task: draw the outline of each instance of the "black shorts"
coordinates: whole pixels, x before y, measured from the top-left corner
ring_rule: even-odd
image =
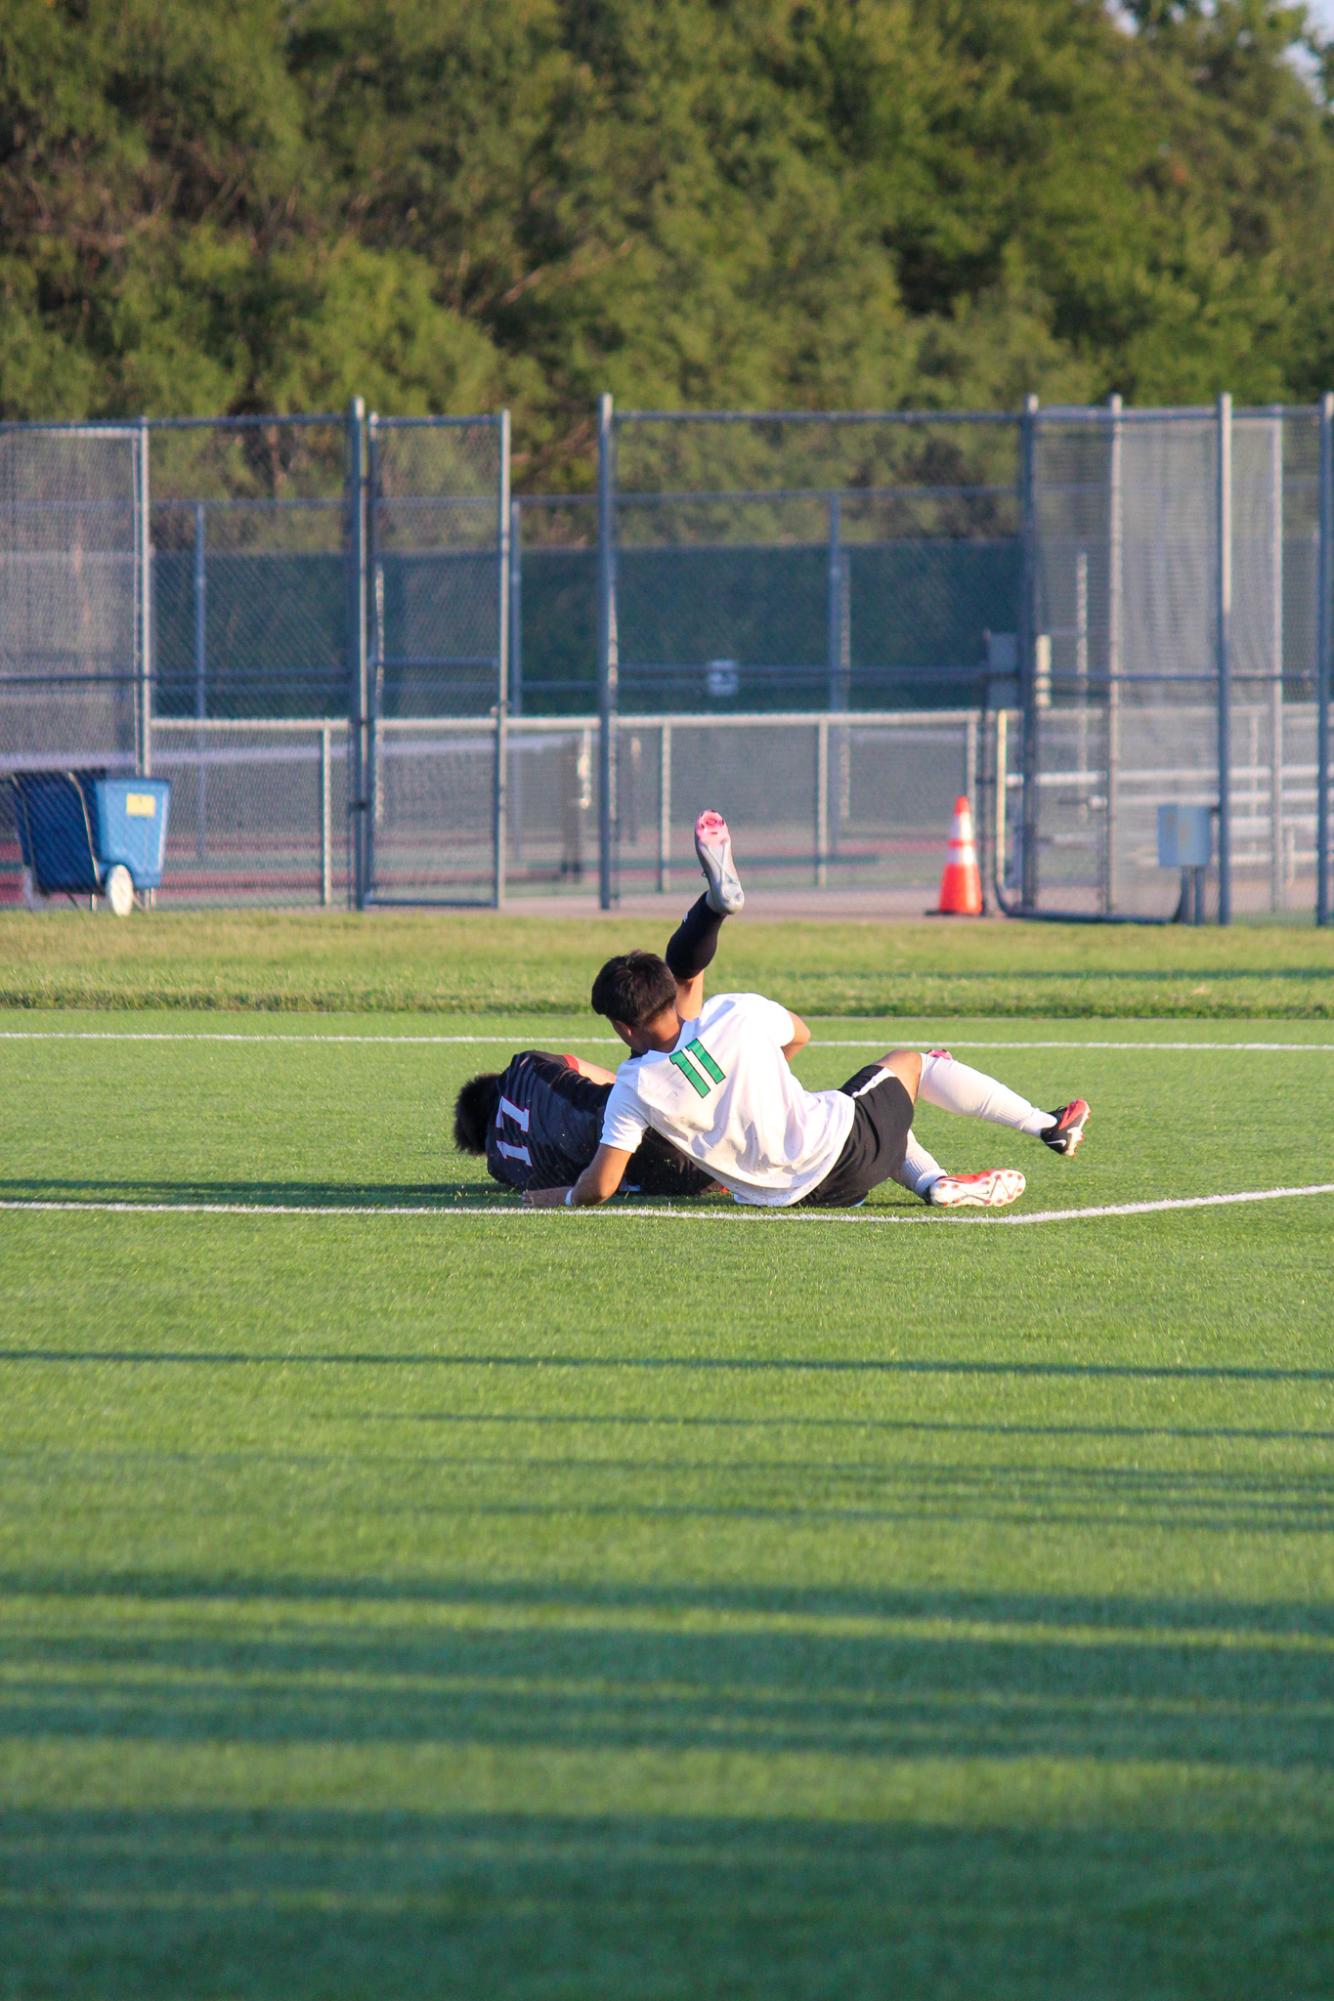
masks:
[[[629,1164],[626,1174],[626,1189],[648,1196],[667,1197],[691,1197],[701,1194],[714,1184],[712,1175],[650,1128]]]
[[[825,1179],[802,1200],[805,1206],[855,1206],[876,1186],[893,1176],[903,1164],[913,1116],[913,1102],[902,1082],[881,1064],[871,1064],[858,1071],[839,1088],[854,1101],[854,1120],[841,1154]]]

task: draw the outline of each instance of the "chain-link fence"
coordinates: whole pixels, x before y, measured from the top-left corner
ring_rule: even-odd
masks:
[[[145,610],[145,436],[140,428],[0,426],[0,745],[10,766],[97,761],[134,766],[143,757],[150,636]]]
[[[350,730],[346,719],[156,719],[154,770],[172,783],[167,872],[158,900],[189,905],[317,906],[346,905],[355,892],[349,807]]]
[[[492,900],[498,875],[497,737],[504,734],[507,644],[508,418],[409,420],[367,418],[356,403],[345,417],[276,417],[0,428],[0,773],[45,766],[126,766],[171,777],[174,791],[163,902],[369,903],[400,895]],[[0,897],[18,895],[19,864],[11,787],[0,784]],[[452,733],[461,717],[478,718],[469,736]]]
[[[20,893],[20,853],[14,793],[4,774],[51,767],[143,768],[146,759],[151,657],[151,617],[147,594],[146,449],[141,427],[20,426],[0,424],[0,900],[16,900]]]
[[[869,891],[884,910],[898,892],[919,912],[939,875],[945,829],[940,808],[970,783],[977,759],[979,716],[971,710],[870,712],[851,717],[827,713],[620,715],[616,721],[619,800],[613,894],[666,893],[698,881],[692,826],[702,803],[713,803],[743,834],[746,881],[757,888]],[[600,860],[599,718],[516,718],[508,729],[509,805],[505,876],[508,889],[588,892],[598,883]]]
[[[939,707],[975,700],[992,633],[1015,634],[1021,604],[1020,424],[1013,416],[707,416],[632,412],[614,417],[608,438],[620,701],[627,707],[667,712],[705,708],[721,713],[801,708]]]
[[[267,905],[329,901],[347,886],[347,719],[352,627],[346,576],[349,500],[347,424],[339,418],[255,418],[153,422],[147,425],[154,647],[153,768],[173,784],[167,868],[159,900],[166,903]]]
[[[510,713],[514,716],[573,716],[597,711],[599,704],[598,671],[599,518],[595,496],[515,496],[511,506],[510,623],[509,666]]]
[[[1002,895],[1029,913],[1139,917],[1170,916],[1183,894],[1179,876],[1159,863],[1157,820],[1161,806],[1197,808],[1211,816],[1216,913],[1309,909],[1321,892],[1319,682],[1328,672],[1328,502],[1322,502],[1322,412],[1278,409],[1234,413],[1224,397],[1214,409],[1159,412],[1108,409],[1030,413],[1025,536],[1032,548],[1031,638],[1012,675],[992,679],[992,701],[1019,710],[1013,728],[998,717],[994,750],[1005,810],[995,822]]]
[[[348,498],[347,429],[342,420],[327,418],[256,418],[154,423],[148,427],[155,653],[154,715],[162,719],[275,719],[346,716],[350,634],[345,567]]]
[[[363,902],[499,901],[504,834],[509,626],[508,614],[510,509],[508,416],[492,419],[369,419],[366,511],[369,653],[360,705],[365,731]]]
[[[1211,821],[1215,911],[1330,911],[1330,689],[1334,407],[1233,411],[1225,397],[1212,409],[1158,412],[1037,408],[1011,414],[713,415],[600,411],[597,493],[510,499],[508,420],[302,417],[0,428],[0,772],[55,763],[159,769],[175,786],[164,900],[202,902],[498,902],[511,889],[597,891],[601,903],[671,882],[674,833],[706,798],[744,823],[755,880],[929,894],[951,798],[975,765],[1000,906],[1038,916],[1166,918],[1178,906],[1183,879],[1158,863],[1158,809],[1199,808]],[[0,785],[0,897],[17,893],[17,846]]]

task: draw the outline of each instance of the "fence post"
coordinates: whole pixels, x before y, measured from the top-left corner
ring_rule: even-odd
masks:
[[[194,504],[194,541],[193,564],[194,592],[194,707],[196,720],[203,721],[207,712],[206,683],[207,659],[206,630],[207,591],[205,506],[201,501]],[[200,756],[196,739],[196,856],[201,863],[205,858],[207,827],[207,769]]]
[[[383,746],[384,688],[386,645],[386,611],[385,570],[378,546],[378,525],[375,496],[379,493],[381,443],[378,412],[369,412],[367,424],[366,534],[368,606],[367,671],[368,699],[366,715],[367,756],[366,761],[366,822],[368,895],[374,898],[378,868],[377,846],[384,811],[381,759]]]
[[[1037,840],[1038,821],[1039,719],[1037,704],[1037,564],[1035,486],[1035,454],[1038,400],[1032,393],[1025,396],[1020,425],[1020,492],[1022,568],[1019,628],[1019,673],[1022,704],[1021,903],[1026,910],[1035,907],[1038,893]]]
[[[1119,721],[1122,660],[1121,629],[1123,582],[1122,463],[1122,397],[1114,392],[1109,398],[1110,437],[1108,459],[1108,536],[1105,836],[1103,878],[1103,914],[1112,915],[1116,905],[1116,874],[1119,828]]]
[[[597,628],[600,741],[599,746],[599,900],[601,909],[612,909],[617,894],[615,845],[618,815],[617,786],[617,752],[619,657],[617,623],[614,531],[615,445],[613,398],[604,392],[598,402],[598,623]]]
[[[841,540],[841,495],[832,491],[827,497],[827,706],[832,711],[843,707],[843,675],[845,653]]]
[[[841,495],[835,492],[828,495],[827,668],[828,706],[831,711],[846,711],[850,705],[851,650],[851,612],[849,560],[842,536]]]
[[[368,607],[365,458],[365,404],[360,396],[351,398],[347,411],[344,501],[346,524],[347,569],[348,745],[348,810],[352,817],[352,888],[356,908],[364,911],[371,893],[367,734],[369,705],[369,678],[367,641]]]
[[[1232,608],[1232,398],[1227,391],[1217,397],[1217,476],[1216,521],[1217,551],[1215,621],[1216,625],[1218,798],[1218,924],[1229,925],[1231,917],[1231,630]]]
[[[521,716],[524,711],[524,504],[510,495],[510,716]],[[524,857],[524,761],[520,755],[510,775],[510,801],[507,808],[509,850],[520,863]]]
[[[1283,580],[1284,564],[1284,437],[1282,416],[1276,413],[1271,420],[1270,442],[1271,506],[1271,645],[1272,649],[1269,728],[1270,858],[1270,901],[1273,912],[1281,911],[1284,901],[1283,840],[1284,762],[1283,662],[1284,640]]]
[[[1330,837],[1331,744],[1330,707],[1334,692],[1331,682],[1331,588],[1334,583],[1334,393],[1327,393],[1321,398],[1319,437],[1319,515],[1316,691],[1317,707],[1317,795],[1316,806],[1317,890],[1316,922],[1323,926],[1331,922]]]
[[[850,566],[841,531],[841,493],[831,491],[827,498],[827,706],[831,712],[844,713],[850,708],[851,657],[851,613]],[[850,748],[847,730],[839,732],[837,785],[831,799],[830,852],[837,846],[843,824],[850,812]]]
[[[1088,554],[1081,548],[1076,552],[1075,575],[1075,671],[1077,714],[1077,768],[1080,784],[1080,820],[1086,824],[1089,817],[1089,682],[1088,607]]]
[[[660,726],[659,781],[659,848],[657,886],[659,893],[666,894],[670,887],[671,798],[672,786],[672,724],[665,719]]]
[[[510,504],[508,628],[509,634],[508,677],[509,687],[509,708],[512,716],[523,714],[522,573],[522,500],[512,497]]]
[[[995,735],[994,740],[995,782],[992,880],[1004,888],[1008,864],[1007,843],[1008,777],[1008,734],[1009,710],[1002,706],[995,711]]]
[[[830,720],[826,713],[818,718],[816,736],[816,798],[814,882],[816,887],[823,888],[827,886],[827,859],[829,851],[829,742]]]
[[[510,411],[506,408],[498,414],[498,471],[497,534],[498,538],[497,671],[495,714],[495,769],[493,803],[493,906],[499,910],[504,902],[507,830],[510,607],[509,601],[511,540],[510,448],[511,430]]]
[[[153,568],[150,473],[150,433],[147,420],[141,417],[138,427],[139,459],[139,521],[141,610],[139,684],[136,691],[135,720],[137,767],[142,776],[152,775],[153,688],[154,668]]]
[[[331,809],[331,726],[326,720],[320,731],[319,811],[320,817],[320,907],[329,908],[332,898]]]

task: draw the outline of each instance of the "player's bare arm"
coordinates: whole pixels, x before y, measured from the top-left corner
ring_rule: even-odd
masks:
[[[524,1196],[524,1205],[533,1207],[566,1206],[571,1207],[596,1206],[609,1200],[620,1188],[632,1156],[631,1152],[602,1144],[571,1188],[553,1188],[528,1191]]]
[[[588,1081],[600,1085],[611,1085],[614,1081],[614,1072],[598,1064],[570,1055],[565,1060],[577,1074]]]
[[[793,1059],[811,1040],[811,1031],[803,1019],[788,1008],[793,1027],[792,1039],[783,1045],[782,1053],[790,1065]]]

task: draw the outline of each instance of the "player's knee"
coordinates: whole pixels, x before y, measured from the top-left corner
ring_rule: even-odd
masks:
[[[914,1049],[896,1049],[880,1059],[882,1066],[886,1068],[902,1083],[912,1099],[916,1100],[921,1078],[921,1055]]]

